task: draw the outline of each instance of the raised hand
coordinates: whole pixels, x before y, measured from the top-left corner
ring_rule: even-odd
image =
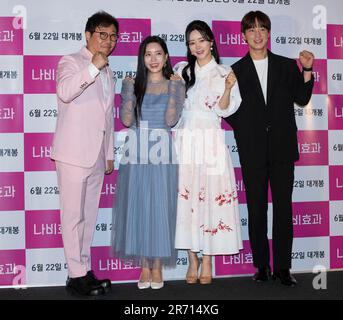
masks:
[[[234,85],[235,84],[237,80],[235,75],[233,71],[232,70],[226,78],[225,81],[225,90],[231,90]]]
[[[305,50],[301,52],[300,52],[299,56],[299,60],[302,66],[303,67],[308,68],[312,68],[314,61],[314,55],[310,52]]]
[[[94,64],[96,68],[100,70],[105,67],[108,63],[108,58],[104,53],[100,52],[96,52],[93,56],[92,59],[92,63]]]
[[[170,80],[173,81],[180,81],[183,79],[178,75],[173,74],[170,76]]]

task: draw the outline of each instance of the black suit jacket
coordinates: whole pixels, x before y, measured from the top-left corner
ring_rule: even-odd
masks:
[[[237,112],[225,119],[234,129],[234,134],[237,144],[241,165],[257,167],[264,166],[268,163],[277,162],[293,162],[299,159],[299,155],[297,143],[297,129],[294,112],[294,103],[303,106],[307,105],[311,97],[314,81],[313,75],[311,81],[304,83],[303,76],[298,67],[295,60],[276,55],[268,51],[268,72],[267,95],[267,105],[265,102],[262,90],[254,64],[249,53],[233,65],[232,68],[237,78],[242,99],[242,102]]]

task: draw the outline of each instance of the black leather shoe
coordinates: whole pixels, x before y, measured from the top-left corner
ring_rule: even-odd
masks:
[[[258,268],[257,271],[253,277],[253,280],[256,282],[265,282],[269,280],[271,276],[271,269],[269,266],[267,267]]]
[[[297,285],[297,281],[296,280],[291,274],[289,269],[282,269],[273,272],[273,279],[276,280],[280,280],[283,285],[294,287]]]
[[[89,279],[86,274],[86,276],[74,278],[68,278],[66,284],[66,290],[72,294],[75,294],[85,296],[98,296],[104,294],[105,292],[103,287],[95,284],[89,280]]]
[[[104,289],[106,293],[110,291],[111,287],[111,281],[108,279],[103,279],[101,280],[97,279],[93,271],[91,270],[87,272],[87,275],[86,275],[93,284],[100,286]]]

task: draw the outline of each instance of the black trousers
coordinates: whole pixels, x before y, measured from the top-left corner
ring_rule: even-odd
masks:
[[[272,237],[274,270],[287,269],[291,269],[291,260],[293,237],[292,200],[292,195],[294,180],[294,163],[273,163],[261,168],[257,168],[246,166],[242,166],[243,181],[245,185],[247,200],[249,224],[248,223],[250,244],[252,249],[254,266],[257,268],[265,267],[270,265],[270,258],[269,243],[267,234],[268,230],[267,212],[268,208],[268,184],[270,184],[272,194],[273,212],[273,226]]]

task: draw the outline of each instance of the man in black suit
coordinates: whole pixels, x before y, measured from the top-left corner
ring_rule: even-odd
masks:
[[[225,120],[232,126],[237,144],[246,192],[249,217],[249,236],[253,254],[254,266],[258,269],[253,279],[258,282],[268,280],[271,276],[268,238],[267,233],[268,187],[270,182],[273,201],[273,259],[274,267],[273,278],[281,280],[282,285],[294,286],[298,283],[290,273],[293,236],[292,209],[292,194],[294,179],[294,162],[299,159],[299,155],[297,143],[297,130],[294,112],[294,103],[303,106],[307,105],[311,97],[314,81],[312,73],[314,58],[313,54],[307,51],[301,51],[299,58],[302,68],[302,74],[294,60],[274,54],[268,50],[268,40],[270,36],[271,24],[269,17],[261,11],[251,12],[245,15],[241,23],[241,30],[249,48],[248,54],[232,66],[238,82],[242,98],[242,102],[237,112]]]

